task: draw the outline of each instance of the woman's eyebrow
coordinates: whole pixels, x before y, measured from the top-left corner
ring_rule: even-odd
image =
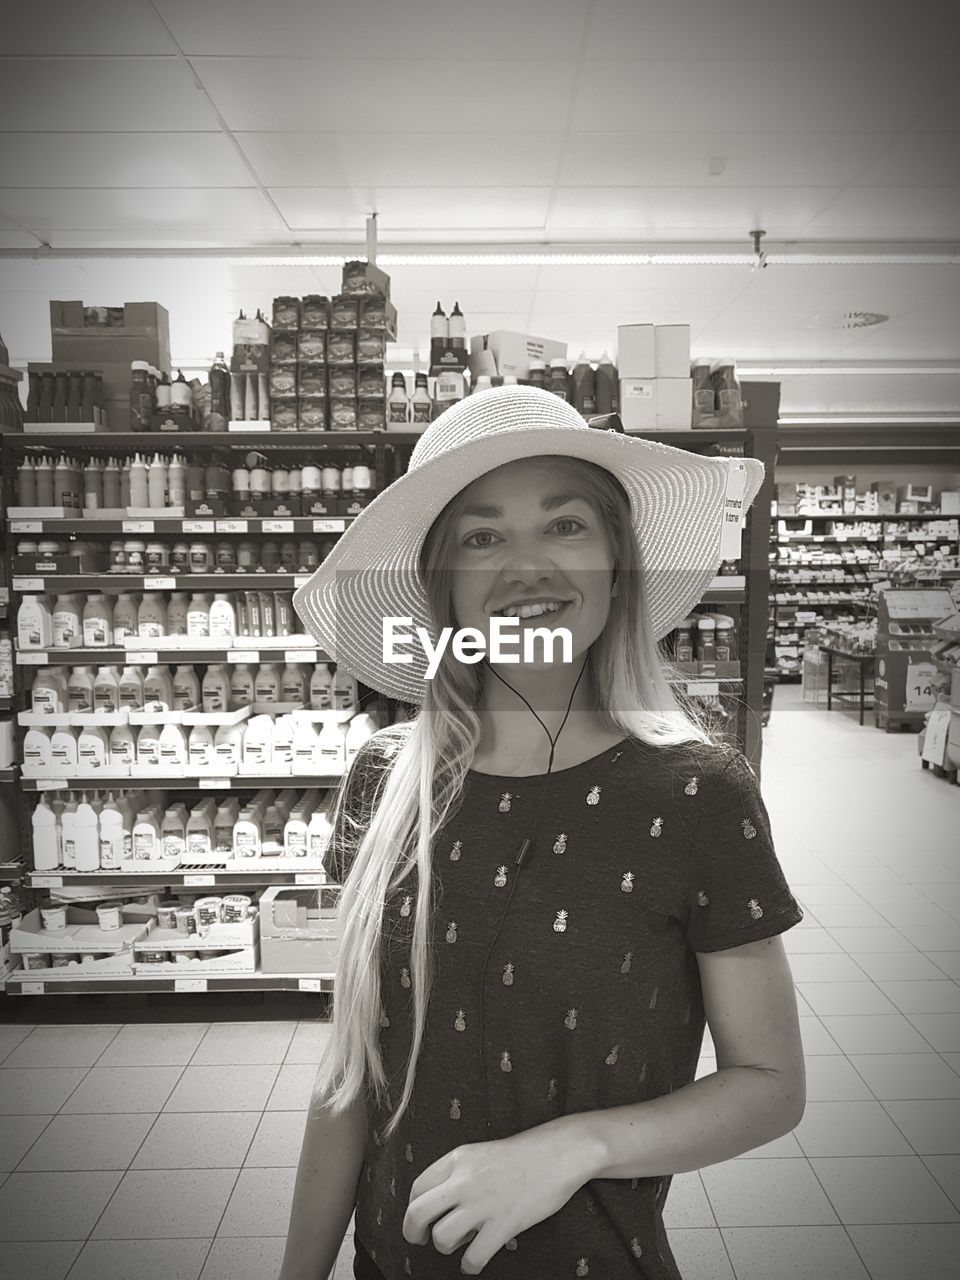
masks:
[[[586,501],[583,495],[575,493],[550,495],[542,499],[540,505],[542,510],[549,511],[573,501]],[[503,510],[501,506],[494,504],[476,505],[465,508],[461,514],[465,516],[471,516],[483,518],[502,518]]]

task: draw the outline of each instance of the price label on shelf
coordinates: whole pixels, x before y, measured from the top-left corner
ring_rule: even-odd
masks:
[[[298,589],[304,586],[309,582],[312,575],[308,574],[298,574],[294,576],[294,586]]]
[[[159,658],[158,653],[154,651],[140,651],[130,650],[127,656],[134,655],[132,659],[136,664],[145,666],[158,664]]]
[[[260,660],[260,652],[255,650],[238,649],[240,650],[227,650],[226,659],[228,663],[246,663],[259,664]]]
[[[248,521],[245,519],[218,519],[216,522],[216,531],[219,533],[246,533],[248,530]]]
[[[153,533],[155,527],[153,519],[149,520],[122,520],[122,531],[125,533]]]
[[[219,790],[231,788],[231,778],[199,778],[198,783],[199,789]]]
[[[176,992],[207,992],[207,978],[174,978],[174,988]]]
[[[59,888],[63,886],[63,877],[59,875],[48,875],[34,874],[31,879],[32,887],[41,888]]]
[[[319,992],[323,990],[323,979],[316,977],[300,977],[298,980],[298,990],[305,991]]]
[[[292,519],[264,519],[262,523],[263,532],[276,533],[294,532],[294,523]]]
[[[57,778],[39,778],[35,780],[36,782],[36,790],[40,791],[55,790],[65,790],[69,786],[67,779]]]
[[[183,520],[181,525],[183,533],[212,533],[215,529],[215,521],[211,519],[195,519],[191,520]]]
[[[49,660],[49,655],[44,651],[18,651],[17,656],[17,661],[18,665],[47,665]]]
[[[690,696],[715,696],[719,694],[720,686],[718,681],[687,681],[687,694]]]
[[[28,995],[40,995],[44,994],[45,986],[42,981],[23,981],[20,985],[21,994]]]
[[[39,520],[11,520],[10,525],[11,532],[18,533],[39,533],[43,531],[43,521]]]
[[[346,521],[342,518],[318,518],[313,520],[313,532],[318,533],[344,532],[346,525]]]
[[[43,592],[45,588],[45,582],[43,578],[31,577],[14,577],[12,581],[12,587],[14,591],[27,593],[36,592]]]
[[[296,649],[285,651],[284,657],[285,663],[307,663],[315,661],[316,655],[316,650],[310,649]]]
[[[326,883],[326,878],[322,872],[311,872],[307,873],[295,873],[295,884],[300,885],[321,885]]]
[[[143,579],[144,589],[163,590],[176,590],[177,579],[173,577],[163,576],[148,576]]]
[[[214,885],[216,881],[215,875],[207,873],[199,874],[194,874],[186,873],[183,882],[185,886],[205,887]]]

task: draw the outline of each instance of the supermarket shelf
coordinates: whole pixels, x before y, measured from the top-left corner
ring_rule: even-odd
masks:
[[[8,783],[16,781],[18,772],[16,767],[12,767],[10,768],[0,769],[0,783]]]
[[[12,577],[13,591],[30,592],[84,592],[157,590],[224,591],[237,589],[268,590],[293,590],[305,584],[312,575],[308,572],[292,572],[265,573],[177,574],[142,575],[99,573],[75,574],[23,575]]]
[[[16,650],[17,665],[153,665],[157,663],[201,664],[242,662],[257,663],[261,661],[317,662],[332,661],[312,640],[308,643],[298,643],[297,639],[284,640],[284,648],[268,642],[267,638],[236,638],[230,649],[163,647],[162,642],[150,651],[113,646],[98,648],[70,648],[39,650]]]
[[[254,866],[250,871],[225,870],[222,866],[209,866],[181,867],[171,871],[127,871],[103,870],[84,872],[62,869],[49,872],[29,872],[26,877],[31,887],[47,889],[73,885],[110,886],[118,885],[133,891],[136,886],[150,887],[172,885],[187,887],[212,886],[230,887],[251,886],[265,886],[277,883],[304,884],[330,884],[321,867],[311,863],[299,870],[262,866],[263,859],[249,859]]]
[[[333,991],[334,973],[314,975],[288,975],[227,973],[220,975],[208,973],[201,977],[168,975],[154,978],[139,975],[58,979],[45,982],[28,971],[16,969],[6,976],[6,993],[13,995],[53,995],[58,994],[152,992],[163,993],[208,991]]]
[[[9,697],[0,697],[0,712],[5,712],[10,710],[13,708],[14,702],[13,698]]]
[[[178,775],[157,774],[146,777],[112,777],[92,775],[59,778],[54,775],[38,778],[21,778],[21,789],[26,792],[51,790],[114,789],[150,789],[224,792],[230,790],[257,790],[261,788],[281,789],[286,787],[329,789],[337,787],[343,775],[281,775],[210,777],[201,778]]]
[[[23,862],[14,862],[12,863],[0,863],[0,882],[19,880],[25,876],[25,868]]]
[[[824,589],[856,587],[871,587],[882,579],[852,580],[822,580],[818,579],[804,580],[783,579],[771,577],[771,588],[783,587]]]
[[[213,534],[236,533],[265,534],[289,532],[308,533],[327,533],[343,531],[356,517],[351,515],[282,517],[276,516],[241,517],[199,516],[169,518],[163,517],[116,519],[48,519],[12,518],[7,521],[7,528],[14,533],[48,533],[52,535],[83,534],[122,534],[150,532],[172,534]]]
[[[823,513],[799,512],[794,514],[785,515],[781,513],[773,517],[774,520],[804,520],[809,519],[851,521],[867,523],[890,522],[915,522],[931,520],[945,520],[958,518],[957,513],[924,513],[920,514],[898,513]]]

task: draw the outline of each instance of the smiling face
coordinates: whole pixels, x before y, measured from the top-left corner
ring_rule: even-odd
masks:
[[[452,572],[452,604],[459,626],[477,628],[489,641],[491,617],[528,602],[555,602],[563,607],[519,622],[517,634],[525,627],[565,627],[571,632],[574,667],[601,633],[608,618],[614,561],[610,539],[597,508],[584,496],[568,466],[555,465],[547,458],[530,458],[503,465],[474,481],[464,492],[464,506],[455,522],[449,568]],[[555,665],[540,659],[528,665],[545,668]],[[521,643],[510,646],[522,656]]]

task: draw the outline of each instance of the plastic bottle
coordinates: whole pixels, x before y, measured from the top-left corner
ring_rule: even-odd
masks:
[[[149,504],[149,497],[147,468],[139,453],[136,453],[130,467],[130,506],[134,508],[147,508]]]
[[[65,679],[55,668],[41,668],[34,677],[31,687],[31,709],[34,714],[63,714],[68,710]]]
[[[186,733],[182,725],[167,723],[162,726],[159,737],[159,766],[164,773],[175,774],[183,769],[188,761],[188,746]]]
[[[306,806],[296,805],[292,811],[284,827],[283,840],[283,851],[285,857],[307,857],[307,833],[309,814]]]
[[[236,636],[237,626],[236,610],[230,594],[218,592],[214,596],[209,613],[209,636],[231,640]]]
[[[571,396],[574,407],[585,417],[593,416],[597,413],[596,396],[596,375],[584,351],[582,350],[572,373],[571,384]]]
[[[175,452],[172,457],[167,472],[167,503],[172,508],[185,507],[186,497],[186,469],[183,457]]]
[[[34,466],[30,458],[25,458],[20,464],[18,469],[17,490],[18,504],[24,506],[37,506],[36,493],[36,475]],[[36,419],[28,419],[28,421],[36,421]]]
[[[173,573],[178,574],[187,573],[189,570],[189,544],[183,541],[176,541],[171,548],[170,557],[171,568]]]
[[[170,806],[164,812],[160,830],[160,841],[163,858],[176,859],[178,864],[182,861],[186,850],[186,826],[187,818],[185,806],[181,803]]]
[[[333,708],[333,692],[334,682],[332,673],[328,664],[324,663],[317,663],[311,676],[309,690],[310,706],[311,710],[329,710]]]
[[[193,593],[188,606],[187,625],[187,634],[191,637],[205,637],[209,635],[209,624],[210,608],[209,597],[203,593]]]
[[[147,808],[137,813],[132,834],[132,850],[134,864],[158,860],[162,847],[160,843],[161,837],[161,825],[154,810]]]
[[[134,764],[137,759],[137,745],[133,730],[128,724],[113,726],[109,738],[109,758],[111,766],[128,766]]]
[[[464,350],[466,345],[466,323],[464,315],[459,306],[459,302],[455,301],[454,307],[450,314],[447,324],[447,337],[449,345],[455,349]]]
[[[71,713],[89,713],[94,711],[94,679],[91,667],[84,665],[73,668],[68,679],[68,684],[67,688],[69,709]]]
[[[112,608],[106,596],[101,593],[95,593],[88,597],[83,609],[83,637],[85,648],[108,647],[113,641],[113,627]]]
[[[277,663],[265,663],[258,668],[254,689],[254,702],[259,703],[275,703],[280,701],[281,687],[281,681]]]
[[[242,759],[244,764],[260,767],[272,765],[272,739],[273,721],[269,715],[255,715],[246,722],[246,727],[243,737]]]
[[[340,725],[331,720],[323,724],[318,739],[318,766],[324,773],[335,774],[342,773],[345,766],[345,745],[344,734]]]
[[[119,700],[121,708],[125,707],[134,710],[142,710],[144,705],[144,681],[140,669],[134,666],[125,666],[122,671],[119,683]]]
[[[58,595],[55,600],[52,617],[53,632],[52,643],[54,648],[69,648],[74,641],[81,644],[83,636],[82,614],[78,596],[72,593]]]
[[[123,463],[120,470],[120,508],[125,509],[132,505],[131,500],[131,474],[132,462],[128,457]]]
[[[238,858],[260,857],[261,839],[261,828],[257,812],[252,806],[242,810],[234,826],[233,837],[234,856]]]
[[[207,768],[213,765],[216,759],[215,752],[214,735],[209,726],[201,724],[192,726],[188,742],[188,760],[191,768]]]
[[[193,666],[188,664],[182,664],[175,668],[172,684],[173,690],[173,710],[190,710],[199,706],[201,701],[200,684]]]
[[[73,510],[73,490],[74,482],[70,465],[65,456],[61,454],[53,469],[53,506],[65,508],[68,512]]]
[[[363,745],[376,731],[377,727],[372,717],[366,713],[361,713],[354,716],[349,723],[345,737],[345,769],[349,767],[358,751]]]
[[[52,765],[52,738],[51,731],[43,728],[31,727],[25,732],[23,744],[23,766],[33,772],[44,770],[49,771]]]
[[[294,724],[292,716],[288,715],[279,715],[274,721],[271,748],[271,755],[273,763],[278,768],[278,772],[283,771],[293,762]]]
[[[138,608],[137,623],[137,633],[139,637],[155,639],[164,637],[167,633],[167,608],[162,594],[154,591],[146,591]]]
[[[327,849],[332,833],[331,825],[327,817],[326,812],[318,808],[313,811],[310,817],[307,829],[307,845],[308,855],[311,861],[319,864]]]
[[[356,679],[342,668],[338,668],[334,680],[334,709],[340,711],[348,711],[355,715],[358,696]]]
[[[90,457],[84,468],[84,510],[99,510],[103,508],[103,478],[97,459]]]
[[[127,592],[122,592],[117,596],[113,616],[113,625],[114,643],[121,646],[125,637],[139,635],[139,598],[135,593]]]
[[[143,687],[144,709],[165,712],[173,711],[173,694],[172,681],[169,670],[166,666],[153,665],[148,668]]]
[[[53,470],[50,459],[46,456],[42,456],[35,466],[35,474],[36,504],[39,507],[52,507],[54,502]]]
[[[47,597],[42,595],[24,595],[20,604],[17,617],[18,645],[20,649],[44,649],[53,646],[53,623],[52,612]]]
[[[209,371],[208,377],[211,395],[211,412],[217,421],[211,423],[211,430],[224,431],[230,418],[230,374],[222,351],[216,353],[215,360]]]
[[[566,399],[568,392],[568,374],[566,358],[557,356],[551,359],[546,388],[562,398]]]
[[[74,729],[66,727],[59,727],[53,730],[50,740],[50,766],[52,770],[57,771],[62,770],[66,773],[76,772],[78,765],[78,738]]]
[[[233,828],[240,811],[228,801],[224,801],[217,809],[214,820],[213,829],[213,855],[218,860],[228,860],[233,854]]]
[[[117,870],[121,868],[124,856],[124,838],[123,815],[120,807],[114,797],[113,792],[109,792],[99,814],[99,826],[100,868],[106,870]]]
[[[263,822],[261,840],[261,857],[280,857],[283,852],[283,840],[284,824],[281,812],[277,805],[267,805]]]
[[[411,424],[423,427],[431,422],[433,414],[433,402],[429,391],[427,375],[423,373],[415,373],[415,390],[410,402]]]
[[[619,411],[619,390],[617,372],[607,352],[604,351],[598,364],[595,376],[595,393],[596,413],[601,416]]]
[[[409,422],[410,414],[410,407],[405,377],[402,372],[394,372],[391,381],[391,388],[387,401],[387,428],[405,430]]]
[[[211,664],[207,668],[202,681],[202,708],[205,713],[224,712],[228,710],[230,699],[230,685],[223,664]]]
[[[106,510],[112,510],[119,509],[121,505],[120,498],[120,469],[115,458],[109,457],[102,472],[101,485],[102,507]]]
[[[188,624],[188,598],[186,592],[172,592],[167,607],[167,634],[171,636],[187,634]]]
[[[84,725],[79,730],[77,742],[77,751],[78,769],[85,776],[96,774],[107,765],[109,758],[109,738],[104,728],[96,725]]]
[[[113,713],[119,711],[119,677],[116,668],[111,666],[100,666],[94,681],[93,690],[94,709],[99,712]]]
[[[100,844],[98,815],[89,802],[86,793],[83,793],[73,819],[73,827],[75,846],[74,865],[77,872],[97,871],[100,867]]]
[[[308,776],[317,769],[319,762],[319,747],[317,729],[311,721],[297,721],[295,725],[292,748],[293,752],[292,764],[294,774]]]
[[[68,420],[67,415],[67,405],[69,394],[69,375],[65,372],[55,372],[54,396],[52,410],[52,421],[56,423],[64,423]]]
[[[245,663],[240,663],[233,667],[230,676],[230,700],[229,707],[231,711],[250,705],[254,702],[255,684],[255,670]]]
[[[280,701],[284,703],[295,703],[301,707],[305,707],[307,698],[307,684],[302,666],[294,663],[288,663],[284,666],[281,678],[281,692]]]
[[[61,834],[56,812],[48,803],[45,795],[41,793],[38,803],[33,811],[32,820],[33,865],[36,872],[51,871],[61,866]]]
[[[152,413],[154,408],[154,397],[150,386],[148,361],[131,361],[130,410],[130,429],[134,432],[150,430]]]
[[[242,724],[222,725],[217,728],[214,740],[214,749],[215,757],[218,767],[223,767],[229,772],[234,772],[236,767],[241,763],[244,733]]]
[[[716,651],[715,634],[716,624],[713,616],[708,614],[698,616],[695,658],[699,662],[707,663],[716,661]]]

